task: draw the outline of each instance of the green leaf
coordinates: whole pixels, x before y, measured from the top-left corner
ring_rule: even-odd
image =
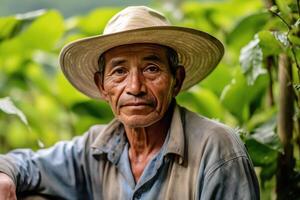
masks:
[[[116,14],[120,9],[116,8],[100,8],[94,10],[85,17],[82,17],[80,20],[79,25],[78,25],[80,29],[88,35],[95,35],[100,34],[102,33],[104,29],[106,24],[112,16]]]
[[[100,120],[100,119],[107,122],[113,118],[113,114],[108,104],[103,101],[94,101],[90,100],[88,101],[80,102],[73,105],[72,107],[72,111],[80,115],[80,116],[87,115],[94,117]]]
[[[240,49],[240,48],[248,43],[248,41],[252,39],[255,34],[256,33],[262,29],[270,18],[270,14],[266,12],[261,12],[263,13],[258,13],[252,14],[243,18],[237,22],[237,23],[233,29],[228,35],[226,38],[226,42],[230,45],[230,47],[234,46],[236,49]]]
[[[247,121],[246,126],[247,130],[248,130],[252,132],[256,129],[254,128],[256,128],[276,115],[277,107],[275,106],[271,107],[260,107],[260,109],[252,115],[250,119]]]
[[[248,84],[253,85],[256,79],[261,75],[266,73],[266,71],[263,67],[262,63],[263,59],[263,52],[260,46],[259,45],[260,40],[258,36],[256,35],[254,39],[255,40],[250,41],[246,46],[242,48],[240,56],[240,61],[242,69],[242,72],[246,75]]]
[[[181,105],[185,107],[194,112],[196,112],[200,114],[203,114],[202,107],[197,103],[198,101],[195,94],[192,93],[188,91],[184,91],[186,92],[181,92],[176,98],[177,102]]]
[[[27,49],[27,48],[32,49],[38,49],[49,50],[55,47],[55,46],[57,42],[61,37],[64,32],[64,25],[63,18],[59,12],[55,11],[49,11],[34,21],[20,36],[19,40],[23,41],[22,42],[22,46]]]
[[[260,175],[259,175],[262,182],[263,188],[266,182],[267,181],[271,179],[276,173],[277,169],[277,162],[275,161],[273,162],[268,165],[262,167],[262,171],[260,173]]]
[[[220,63],[218,66],[210,75],[200,82],[200,86],[201,86],[208,89],[212,91],[218,96],[220,96],[225,86],[230,83],[231,80],[233,75],[232,71],[228,66],[223,64],[224,63]]]
[[[247,140],[246,138],[245,144],[247,148],[254,165],[257,166],[264,166],[269,165],[276,161],[277,159],[278,152],[272,149],[268,146],[264,144],[259,142],[253,138],[248,138]]]
[[[299,19],[294,23],[294,27],[299,28],[300,28],[300,19]]]
[[[3,17],[1,18],[0,19],[0,41],[2,41],[3,40],[11,37],[18,23],[18,20],[14,17]]]
[[[26,130],[26,126],[25,128],[24,125],[18,121],[11,121],[6,131],[6,142],[8,143],[11,148],[20,148],[31,147],[33,146],[32,143],[30,131]]]
[[[266,181],[271,179],[274,175],[276,171],[277,163],[277,159],[278,153],[282,151],[281,143],[278,136],[275,132],[277,124],[276,123],[276,117],[272,117],[272,118],[268,120],[260,126],[253,131],[255,132],[245,138],[244,138],[248,151],[255,166],[261,166],[262,170],[260,174],[260,177],[262,181],[262,185]]]
[[[221,95],[221,101],[224,106],[233,114],[238,118],[240,122],[244,121],[248,116],[248,110],[247,106],[248,104],[247,95],[247,89],[248,87],[246,83],[245,79],[243,75],[237,71],[231,82],[224,89]]]
[[[259,0],[244,1],[238,0],[232,1],[181,1],[184,3],[180,6],[183,12],[184,16],[183,20],[185,25],[199,29],[205,31],[214,35],[218,34],[218,32],[233,26],[233,23],[243,16],[252,14],[253,12],[257,12],[258,8],[262,8],[262,2]],[[243,37],[243,35],[248,33],[243,32],[239,37]],[[235,38],[237,41],[240,38]],[[236,45],[239,42],[235,42]],[[224,30],[227,32],[229,30]]]
[[[62,16],[56,11],[49,11],[37,18],[31,23],[21,32],[16,36],[11,39],[3,41],[0,45],[0,57],[6,59],[12,56],[12,55],[16,55],[20,57],[25,60],[31,58],[31,55],[34,50],[53,50],[56,46],[59,40],[64,32],[64,24]]]
[[[195,86],[190,90],[186,92],[180,93],[176,98],[179,104],[193,111],[210,118],[223,119],[223,115],[224,111],[223,107],[220,102],[217,96],[209,90],[198,86]]]
[[[252,108],[253,104],[261,100],[262,96],[266,89],[268,84],[268,79],[266,75],[260,77],[256,80],[254,84],[250,86],[246,83],[245,76],[238,70],[237,70],[231,82],[224,89],[221,95],[221,101],[224,106],[233,114],[238,118],[240,122],[248,121],[249,114],[253,114],[250,111],[254,112],[257,107],[255,107],[250,109],[250,104]]]
[[[266,57],[270,55],[278,55],[281,51],[282,53],[282,48],[279,38],[280,38],[281,40],[282,36],[279,36],[278,40],[277,37],[277,32],[265,31],[261,31],[255,36],[259,38],[259,47],[262,49],[263,53],[263,57]]]
[[[54,54],[50,52],[42,51],[40,51],[38,50],[34,52],[32,56],[32,60],[37,63],[41,65],[42,66],[45,73],[44,74],[49,77],[54,78],[59,68],[56,66],[60,66],[59,65],[57,57],[57,54]]]
[[[57,73],[55,81],[56,85],[55,84],[56,90],[56,95],[60,101],[61,102],[66,106],[67,106],[80,102],[88,100],[88,97],[83,94],[74,88],[71,84],[66,78],[61,71],[58,73]]]
[[[273,117],[265,123],[260,126],[261,127],[256,128],[252,134],[247,136],[246,140],[245,142],[251,157],[254,163],[254,165],[259,166],[265,166],[270,165],[275,162],[276,162],[278,153],[282,152],[281,144],[278,136],[275,132],[277,124],[276,122],[277,122],[275,117]]]
[[[300,40],[299,36],[291,35],[292,34],[288,35],[289,42],[290,40],[292,44],[300,46]]]
[[[23,14],[17,14],[16,16],[2,17],[0,19],[0,42],[6,39],[12,38],[22,31],[23,31],[24,27],[26,27],[30,23],[43,14],[44,14],[45,11],[43,10],[38,10],[36,11],[30,12]]]
[[[24,124],[28,125],[28,121],[27,121],[26,117],[23,112],[16,107],[9,97],[4,97],[6,98],[1,98],[0,101],[0,110],[1,110],[6,113],[9,114],[17,115],[21,120]]]
[[[285,49],[288,49],[286,48],[290,47],[290,43],[288,39],[288,34],[284,32],[274,31],[276,32],[273,32],[275,38],[279,43],[280,41],[281,46]]]
[[[277,124],[276,117],[274,117],[272,118],[263,124],[259,127],[255,129],[253,134],[251,134],[251,137],[255,139],[257,141],[263,144],[268,146],[270,148],[277,151],[282,151],[282,147],[278,136],[275,131],[277,126]]]
[[[291,14],[290,16],[291,10],[288,5],[288,1],[290,0],[275,0],[280,12],[281,17],[283,17],[288,23],[292,21]]]

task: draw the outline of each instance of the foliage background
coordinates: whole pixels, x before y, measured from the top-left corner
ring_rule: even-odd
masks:
[[[275,199],[275,177],[277,166],[277,155],[283,150],[276,132],[277,124],[276,117],[278,110],[278,101],[279,89],[277,78],[266,70],[265,55],[277,55],[285,48],[282,42],[278,42],[267,30],[276,28],[287,31],[282,21],[276,19],[268,12],[264,1],[260,0],[226,0],[222,1],[152,1],[149,5],[167,14],[174,24],[199,29],[212,34],[221,40],[225,46],[226,52],[224,58],[216,69],[209,77],[188,91],[181,94],[177,97],[179,103],[200,114],[223,122],[239,130],[241,137],[245,142],[256,169],[260,182],[262,199]],[[111,16],[123,8],[124,4],[120,5],[95,7],[81,14],[64,14],[56,9],[40,10],[31,12],[0,17],[0,99],[0,120],[0,154],[15,148],[43,148],[53,145],[56,141],[68,139],[76,135],[81,135],[92,124],[109,122],[113,116],[108,105],[104,102],[89,99],[78,92],[67,82],[60,70],[57,58],[60,50],[65,44],[76,39],[101,33],[106,23]],[[295,171],[299,171],[299,148],[295,144]],[[270,77],[274,78],[272,87],[273,99],[269,97]],[[284,5],[293,1],[276,1]],[[294,83],[299,84],[299,79],[295,75]],[[258,40],[262,41],[258,49]],[[295,46],[297,54],[299,46]],[[293,143],[297,143],[296,136]],[[292,68],[296,73],[296,67]]]

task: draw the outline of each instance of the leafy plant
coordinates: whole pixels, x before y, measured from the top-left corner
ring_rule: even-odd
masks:
[[[225,46],[226,52],[223,60],[210,76],[194,87],[178,96],[177,102],[202,115],[219,120],[240,130],[240,134],[246,145],[260,178],[262,199],[273,199],[277,189],[277,198],[298,198],[299,192],[300,145],[300,108],[299,96],[300,86],[299,80],[300,38],[299,1],[293,0],[278,0],[274,1],[260,0],[245,1],[241,0],[229,0],[214,2],[189,2],[177,1],[175,6],[176,12],[167,13],[172,21],[177,25],[195,28],[208,32],[222,40]],[[101,33],[108,19],[121,8],[96,8],[87,14],[82,16],[76,16],[66,19],[56,10],[42,10],[24,14],[6,17],[0,17],[0,81],[0,121],[0,152],[5,152],[14,148],[27,147],[35,149],[42,147],[47,147],[59,140],[68,139],[75,135],[83,133],[92,124],[109,122],[114,117],[106,102],[91,100],[76,91],[66,80],[59,69],[57,60],[58,54],[63,45],[76,39]],[[292,86],[292,99],[286,108],[293,108],[292,117],[293,129],[284,140],[280,132],[282,108],[282,92],[289,91]],[[287,63],[286,68],[292,72],[287,87],[282,87],[279,67],[280,63]],[[284,171],[288,176],[288,183],[278,178],[281,171],[287,169],[282,166],[282,156],[288,153],[290,164],[288,170]],[[278,185],[280,181],[289,186],[287,190],[282,191]]]

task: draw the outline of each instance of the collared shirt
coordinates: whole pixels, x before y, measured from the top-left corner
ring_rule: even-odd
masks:
[[[259,193],[258,184],[252,164],[243,144],[233,130],[219,123],[197,115],[176,105],[173,115],[168,135],[161,150],[157,153],[147,165],[137,184],[134,180],[128,156],[128,144],[123,126],[116,118],[108,125],[93,126],[87,133],[68,142],[59,142],[53,147],[35,152],[28,150],[16,150],[0,157],[0,170],[12,177],[16,184],[18,192],[33,191],[48,195],[55,196],[55,199],[86,199],[121,200],[142,199],[146,200],[159,199],[164,200],[199,199],[204,200],[211,199],[242,200],[259,199]]]

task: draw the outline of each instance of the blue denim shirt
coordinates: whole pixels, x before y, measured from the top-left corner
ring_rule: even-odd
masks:
[[[259,199],[259,192],[257,180],[250,160],[243,144],[233,130],[217,122],[199,116],[176,105],[168,135],[162,148],[147,165],[139,181],[135,184],[128,157],[128,144],[122,124],[115,119],[108,125],[92,127],[87,133],[68,142],[60,142],[53,147],[35,152],[28,150],[16,150],[0,157],[0,170],[12,177],[16,184],[18,192],[30,191],[51,196],[55,199],[102,199],[106,200],[115,199],[125,200],[138,199],[150,200],[155,199],[169,199],[173,200],[180,199],[199,199],[204,200],[211,199],[242,200]]]

